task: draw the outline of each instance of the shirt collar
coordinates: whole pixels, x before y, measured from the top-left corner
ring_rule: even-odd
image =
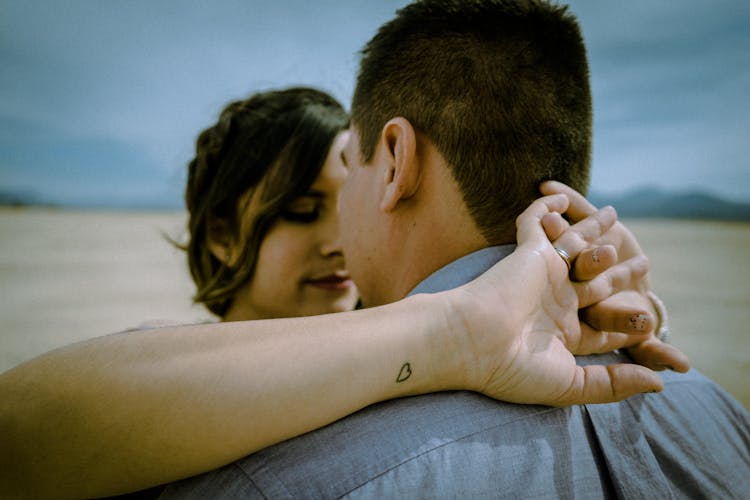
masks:
[[[420,293],[434,293],[458,287],[471,281],[488,270],[497,262],[511,254],[515,248],[514,244],[488,247],[471,253],[452,262],[434,272],[414,288],[408,295],[412,295]]]

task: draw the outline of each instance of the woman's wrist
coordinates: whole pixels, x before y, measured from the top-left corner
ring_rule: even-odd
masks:
[[[436,369],[436,381],[439,385],[432,390],[478,390],[479,387],[476,380],[477,366],[477,358],[469,339],[469,325],[466,321],[467,300],[471,300],[462,287],[432,295],[436,312],[433,315],[436,326],[430,337],[430,346]]]
[[[402,326],[408,325],[406,330],[399,328],[404,336],[398,343],[405,355],[395,363],[393,376],[391,381],[397,397],[466,388],[463,378],[464,366],[464,358],[460,344],[460,336],[450,292],[429,294],[420,294],[408,297],[398,302],[398,306],[403,313]]]

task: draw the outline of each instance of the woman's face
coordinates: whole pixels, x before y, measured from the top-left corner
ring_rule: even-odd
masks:
[[[292,201],[268,232],[260,246],[256,268],[252,280],[239,290],[224,320],[236,320],[304,316],[352,310],[357,302],[357,291],[345,268],[344,258],[339,241],[337,199],[346,176],[346,170],[339,157],[346,142],[348,132],[342,132],[335,139],[320,173],[306,194]]]

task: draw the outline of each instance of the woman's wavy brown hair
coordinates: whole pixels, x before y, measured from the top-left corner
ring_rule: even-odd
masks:
[[[246,99],[229,103],[221,113],[217,123],[201,132],[197,139],[195,158],[190,162],[185,197],[189,218],[188,222],[189,240],[185,246],[191,275],[198,288],[193,300],[204,305],[217,316],[225,315],[238,289],[253,277],[260,245],[268,231],[286,206],[297,197],[304,195],[321,171],[332,143],[337,134],[348,125],[348,115],[340,104],[329,95],[316,89],[297,87],[288,89],[258,93]],[[219,219],[225,224],[234,244],[242,249],[234,265],[223,262],[211,253],[208,245],[212,224]],[[242,234],[248,234],[244,242],[238,241]],[[243,215],[251,205],[251,213]]]

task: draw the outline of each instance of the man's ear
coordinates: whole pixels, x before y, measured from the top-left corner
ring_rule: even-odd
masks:
[[[222,218],[212,217],[207,220],[206,240],[208,248],[212,255],[221,262],[227,265],[232,265],[231,237],[228,220]]]
[[[380,209],[387,213],[394,210],[399,201],[407,199],[415,194],[419,185],[421,177],[421,166],[417,157],[417,142],[415,130],[409,121],[402,117],[397,117],[388,121],[383,129],[382,138],[387,151],[389,163],[384,174],[385,189],[381,200]]]

